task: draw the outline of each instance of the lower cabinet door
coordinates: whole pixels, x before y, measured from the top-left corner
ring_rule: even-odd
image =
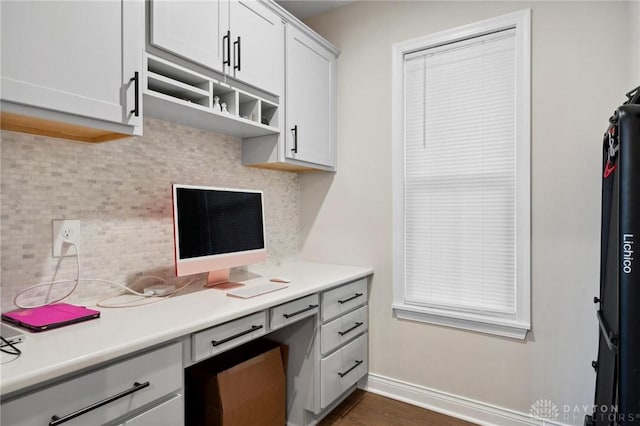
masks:
[[[184,399],[182,395],[176,395],[175,397],[137,416],[132,418],[121,424],[121,426],[180,426],[184,424]]]
[[[368,332],[329,356],[321,360],[321,409],[327,407],[338,397],[367,373],[368,369]]]
[[[0,410],[1,419],[0,423],[4,426],[55,426],[59,425],[74,426],[100,425],[111,422],[166,396],[181,390],[183,381],[182,344],[178,342],[168,346],[119,362],[55,385],[50,386],[13,400],[3,401]]]

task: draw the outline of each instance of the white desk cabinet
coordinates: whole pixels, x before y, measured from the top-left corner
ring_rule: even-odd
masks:
[[[2,44],[1,62],[3,119],[8,119],[16,115],[36,117],[39,124],[43,119],[75,125],[103,129],[124,134],[141,134],[142,119],[139,86],[142,68],[144,14],[142,1],[83,1],[77,2],[24,0],[2,2],[1,20]],[[103,135],[103,140],[116,138]],[[99,134],[95,139],[90,141],[101,141]],[[50,132],[60,131],[59,126]],[[28,126],[23,120],[19,125]]]
[[[183,378],[182,347],[181,342],[173,344],[108,366],[44,388],[16,399],[1,402],[1,422],[3,426],[70,425],[96,425],[111,422],[118,424],[163,425],[181,425],[184,421],[182,396]],[[165,423],[158,423],[152,419],[164,418]]]
[[[368,295],[367,278],[363,279],[323,292],[320,297],[321,304],[320,315],[320,371],[321,375],[320,392],[320,408],[324,410],[368,372],[368,310],[367,305]]]
[[[182,57],[190,61],[227,75],[252,86],[275,95],[282,95],[284,80],[284,25],[281,18],[262,4],[254,0],[180,1],[152,0],[150,8],[150,44]]]
[[[270,277],[285,276],[293,281],[288,287],[250,299],[230,298],[222,291],[206,289],[130,309],[103,310],[100,319],[41,333],[32,333],[21,344],[22,354],[18,359],[2,353],[0,422],[3,426],[70,425],[92,425],[179,426],[184,423],[183,369],[242,343],[262,336],[289,345],[287,372],[287,408],[288,424],[301,426],[315,423],[343,398],[367,372],[367,298],[369,278],[373,272],[370,268],[303,262],[294,262],[262,270],[243,281],[248,285],[267,283]]]

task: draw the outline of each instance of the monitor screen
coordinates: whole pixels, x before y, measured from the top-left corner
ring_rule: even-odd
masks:
[[[176,247],[176,269],[179,276],[225,269],[266,260],[265,235],[263,213],[263,195],[261,191],[243,190],[182,185],[173,185],[174,211],[174,224]]]

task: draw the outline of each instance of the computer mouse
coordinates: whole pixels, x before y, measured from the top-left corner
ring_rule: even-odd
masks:
[[[290,283],[291,281],[290,279],[279,277],[275,277],[270,279],[271,282],[284,283]]]

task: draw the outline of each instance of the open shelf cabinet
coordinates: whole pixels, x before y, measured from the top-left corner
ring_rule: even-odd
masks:
[[[200,74],[161,58],[149,54],[145,56],[145,69],[144,100],[145,114],[166,120],[242,138],[279,134],[278,105],[265,99],[209,77]]]

